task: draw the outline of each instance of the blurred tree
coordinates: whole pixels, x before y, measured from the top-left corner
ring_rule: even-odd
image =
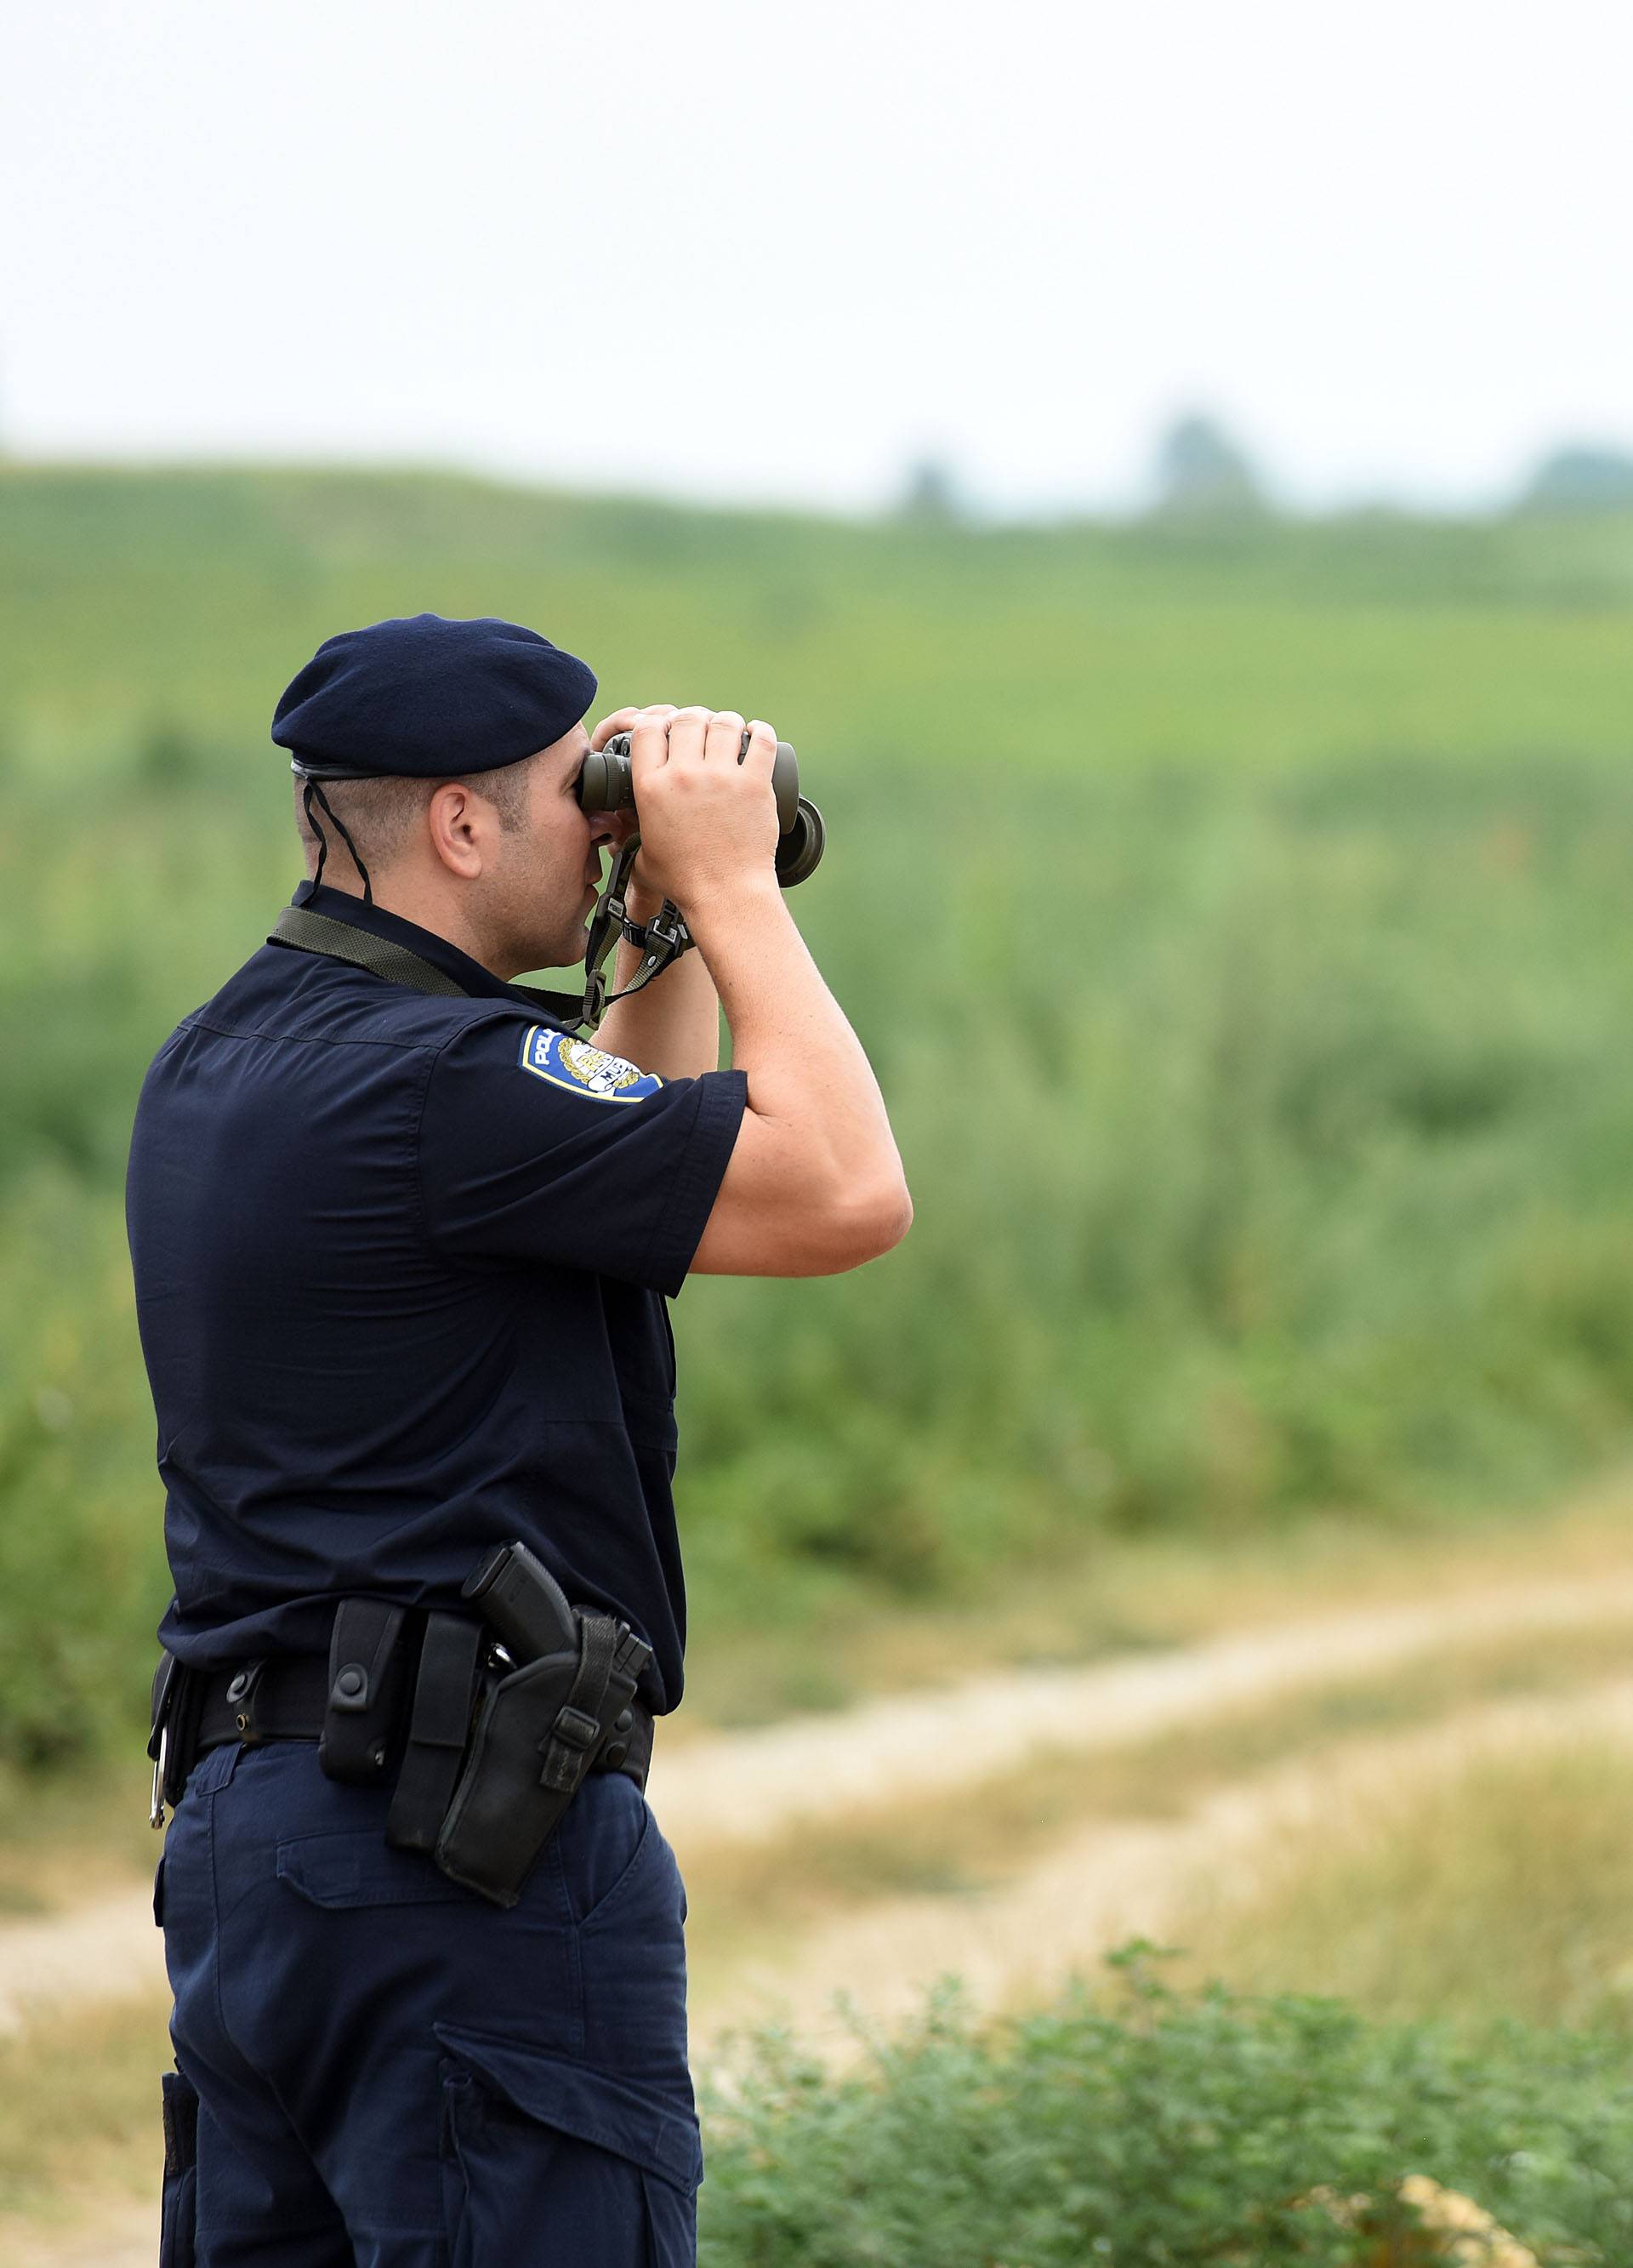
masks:
[[[1157,496],[1154,509],[1159,514],[1219,518],[1265,511],[1267,504],[1258,473],[1245,452],[1216,420],[1196,413],[1177,419],[1159,444],[1156,462]]]
[[[1577,444],[1562,447],[1545,458],[1536,469],[1520,499],[1521,508],[1565,512],[1633,509],[1633,453],[1608,446]]]
[[[952,525],[965,520],[969,515],[958,479],[948,461],[939,457],[924,457],[910,465],[896,509],[900,518],[923,522]]]

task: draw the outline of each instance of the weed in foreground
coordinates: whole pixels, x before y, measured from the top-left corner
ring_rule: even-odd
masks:
[[[1049,2010],[997,2026],[980,2024],[954,1987],[943,1987],[914,2028],[889,2042],[861,2035],[858,2067],[835,2078],[785,2038],[764,2034],[727,2095],[711,2095],[702,2257],[708,2268],[1084,2268],[1090,2262],[1241,2268],[1451,2259],[1450,2243],[1482,2238],[1479,2225],[1431,2230],[1453,2194],[1539,2264],[1624,2264],[1633,2254],[1633,2061],[1624,2043],[1514,2029],[1476,2046],[1434,2026],[1375,2027],[1339,2004],[1313,1998],[1244,2000],[1218,1987],[1182,1995],[1163,1983],[1153,1948],[1136,1945],[1113,1958],[1118,1984],[1096,1992],[1079,1982]]]

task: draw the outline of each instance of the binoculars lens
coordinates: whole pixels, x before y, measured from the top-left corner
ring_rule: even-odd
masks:
[[[784,741],[776,742],[772,780],[781,832],[776,856],[776,876],[784,888],[807,879],[820,861],[826,841],[825,827],[816,806],[799,795],[798,761],[794,748]],[[635,806],[629,733],[619,733],[610,738],[604,748],[585,756],[578,789],[579,806],[589,815]],[[744,732],[741,751],[747,752],[749,735]]]

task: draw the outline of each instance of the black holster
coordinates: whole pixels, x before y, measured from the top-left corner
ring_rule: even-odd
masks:
[[[445,1874],[504,1907],[513,1907],[549,1836],[597,1756],[622,1763],[632,1725],[636,1683],[651,1651],[620,1621],[574,1608],[578,1650],[548,1653],[488,1683],[467,1760],[436,1842],[435,1860]]]

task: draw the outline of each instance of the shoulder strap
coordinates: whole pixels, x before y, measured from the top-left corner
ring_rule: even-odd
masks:
[[[472,998],[456,979],[406,946],[307,908],[285,905],[268,941],[355,965],[385,980],[423,993],[443,997]],[[583,1003],[569,996],[531,986],[510,984],[506,990],[533,1014],[569,1031],[577,1031],[585,1021]]]

